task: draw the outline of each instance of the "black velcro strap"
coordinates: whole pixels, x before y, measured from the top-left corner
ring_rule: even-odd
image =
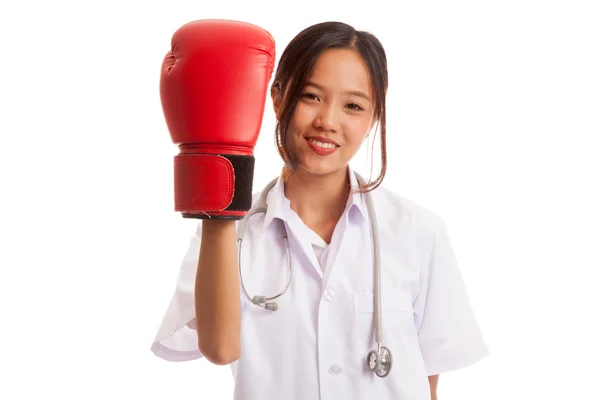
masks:
[[[220,154],[231,162],[234,172],[235,179],[233,199],[231,203],[224,211],[246,211],[250,210],[252,203],[253,178],[254,174],[255,158],[252,156]],[[211,215],[210,212],[207,214],[196,214],[182,213],[182,217],[186,218],[205,219],[224,219],[239,220],[244,217],[232,215]]]

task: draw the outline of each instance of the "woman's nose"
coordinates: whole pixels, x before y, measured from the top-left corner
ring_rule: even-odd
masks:
[[[337,131],[339,128],[339,119],[334,110],[331,106],[329,107],[323,107],[317,117],[314,122],[315,127],[327,131]]]

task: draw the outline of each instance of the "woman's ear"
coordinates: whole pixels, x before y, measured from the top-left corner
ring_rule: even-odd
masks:
[[[273,103],[273,107],[277,120],[279,120],[281,108],[281,97],[279,88],[277,86],[273,86],[271,89],[271,96]]]

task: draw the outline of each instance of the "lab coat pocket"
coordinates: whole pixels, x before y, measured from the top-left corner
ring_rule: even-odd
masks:
[[[382,292],[381,308],[382,328],[382,345],[389,348],[395,355],[403,352],[406,342],[402,339],[413,334],[414,324],[412,324],[413,316],[412,301],[409,293],[399,290]],[[375,332],[376,327],[375,314],[375,301],[372,293],[355,293],[353,297],[357,353],[358,360],[365,372],[367,370],[366,359],[369,352],[377,348]]]

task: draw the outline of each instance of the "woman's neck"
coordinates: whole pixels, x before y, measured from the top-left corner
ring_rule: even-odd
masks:
[[[336,223],[344,212],[350,191],[350,183],[348,177],[348,170],[347,167],[326,175],[314,175],[300,169],[289,175],[285,182],[285,195],[290,201],[291,207],[308,226],[319,224]]]

